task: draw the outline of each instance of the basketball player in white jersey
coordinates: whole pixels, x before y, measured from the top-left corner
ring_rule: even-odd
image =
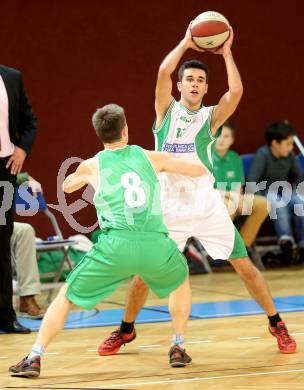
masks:
[[[189,49],[204,51],[196,46],[192,40],[189,26],[185,36],[175,49],[169,53],[160,66],[157,79],[155,104],[156,118],[153,128],[157,150],[171,153],[178,157],[185,157],[195,161],[200,160],[208,170],[208,175],[198,179],[164,173],[161,179],[164,220],[172,237],[182,251],[188,238],[194,236],[198,238],[210,256],[214,259],[228,260],[244,282],[250,294],[264,310],[268,317],[270,333],[277,338],[278,348],[281,353],[296,353],[296,343],[288,333],[287,329],[276,309],[268,287],[262,275],[249,259],[243,241],[231,220],[218,192],[213,188],[214,180],[213,176],[212,151],[220,127],[234,112],[242,96],[243,88],[240,76],[232,55],[231,48],[233,37],[233,31],[230,27],[230,36],[221,48],[213,52],[222,55],[226,68],[228,79],[228,90],[222,97],[217,105],[209,107],[202,106],[202,100],[208,89],[208,71],[207,66],[196,60],[185,62],[178,71],[179,80],[177,86],[180,93],[180,100],[176,101],[172,95],[172,81],[171,77],[183,55]],[[117,352],[121,346],[135,338],[134,321],[147,296],[148,287],[136,276],[129,288],[124,318],[120,327],[99,346],[99,355],[109,355]],[[176,335],[172,343],[181,346],[180,352],[182,360],[183,343],[183,335]]]

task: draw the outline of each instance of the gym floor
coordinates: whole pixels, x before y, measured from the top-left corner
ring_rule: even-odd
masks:
[[[151,389],[157,387],[161,389],[199,389],[203,387],[209,389],[303,389],[304,357],[304,321],[303,268],[270,270],[264,272],[278,308],[290,331],[297,340],[298,353],[290,355],[283,355],[278,352],[275,339],[267,332],[267,320],[259,307],[250,298],[240,279],[232,272],[216,273],[191,276],[193,304],[187,337],[187,352],[193,357],[193,364],[184,368],[171,368],[168,364],[168,353],[171,335],[171,325],[165,300],[160,300],[150,293],[146,306],[138,318],[136,340],[122,348],[119,354],[102,358],[97,355],[98,344],[120,323],[127,285],[123,286],[93,311],[85,312],[76,308],[70,315],[65,329],[50,345],[43,359],[41,376],[37,379],[12,378],[8,376],[7,370],[9,366],[22,358],[28,353],[35,338],[35,332],[29,335],[0,335],[0,387],[4,389]],[[34,330],[38,328],[40,322],[21,319],[22,323],[29,326]],[[45,293],[39,297],[42,304],[45,299]]]

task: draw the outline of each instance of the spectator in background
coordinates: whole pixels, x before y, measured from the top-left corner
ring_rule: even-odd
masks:
[[[14,228],[11,240],[12,260],[16,273],[18,285],[19,305],[19,311],[21,316],[36,319],[42,318],[45,311],[40,308],[34,296],[40,293],[41,288],[36,253],[36,237],[34,228],[30,224],[26,223],[14,222]]]
[[[26,223],[14,222],[14,227],[11,239],[11,254],[13,266],[17,275],[19,302],[19,311],[21,316],[36,319],[42,318],[45,312],[44,310],[40,308],[34,296],[40,294],[41,287],[40,282],[39,271],[37,262],[36,245],[36,236],[34,228],[30,224]],[[37,192],[42,192],[41,184],[30,176],[25,172],[17,174],[17,185],[25,184],[30,188],[34,196],[37,196]]]
[[[254,157],[249,170],[248,178],[248,182],[265,182],[259,193],[266,196],[271,205],[270,216],[273,221],[279,244],[283,252],[288,256],[292,256],[292,248],[297,243],[301,261],[304,262],[304,217],[303,210],[304,198],[300,196],[296,191],[296,187],[303,179],[296,157],[293,152],[293,137],[295,134],[295,130],[291,124],[286,121],[284,122],[274,122],[267,127],[265,134],[267,144],[259,148]]]
[[[16,314],[13,308],[12,295],[13,295],[12,280],[11,253],[10,243],[13,230],[13,206],[12,197],[16,183],[16,174],[20,173],[26,156],[29,154],[35,138],[37,129],[37,122],[32,110],[24,89],[22,78],[20,71],[1,65],[0,66],[0,181],[6,183],[0,187],[0,205],[4,211],[0,223],[0,330],[9,333],[30,333],[30,329],[23,326],[17,321]]]
[[[251,247],[255,240],[261,225],[268,215],[267,205],[267,201],[265,197],[257,195],[243,194],[243,187],[245,182],[243,165],[240,156],[235,152],[230,149],[235,139],[235,133],[233,127],[227,121],[222,127],[221,134],[216,143],[213,158],[214,167],[215,187],[219,190],[228,209],[230,215],[233,221],[239,215],[248,215],[240,230],[240,233],[248,250],[251,255]]]

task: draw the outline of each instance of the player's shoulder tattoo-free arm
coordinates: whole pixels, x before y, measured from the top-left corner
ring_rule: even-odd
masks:
[[[240,75],[236,65],[231,52],[224,57],[227,73],[229,90],[223,95],[218,104],[214,109],[212,117],[211,126],[212,133],[215,134],[218,128],[233,114],[237,107],[241,99],[243,92],[243,87]]]
[[[149,151],[148,155],[154,167],[157,172],[165,172],[183,175],[194,177],[202,176],[206,173],[206,169],[202,163],[198,162],[192,162],[183,158],[177,158],[168,153],[162,152],[155,152]]]
[[[169,52],[162,62],[160,66],[158,71],[156,87],[155,92],[155,99],[156,121],[156,128],[160,125],[173,99],[172,92],[172,74],[177,67],[179,62],[189,46],[184,38],[173,50]]]
[[[88,184],[92,184],[93,179],[96,174],[95,162],[94,158],[85,160],[80,163],[74,173],[67,176],[63,183],[63,188],[64,192],[69,193],[73,192],[79,189]]]

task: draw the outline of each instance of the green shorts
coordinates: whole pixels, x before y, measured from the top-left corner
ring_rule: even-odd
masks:
[[[233,249],[229,257],[229,260],[237,259],[245,257],[249,256],[248,255],[244,242],[238,230],[234,227],[235,234],[234,239],[234,244]]]
[[[117,289],[121,283],[135,275],[139,275],[153,292],[160,298],[168,295],[183,283],[188,274],[188,268],[186,260],[182,253],[178,250],[176,243],[165,234],[161,233],[140,232],[112,230],[100,234],[98,241],[68,276],[67,280],[68,288],[65,296],[72,302],[88,310],[94,308],[98,303]]]

